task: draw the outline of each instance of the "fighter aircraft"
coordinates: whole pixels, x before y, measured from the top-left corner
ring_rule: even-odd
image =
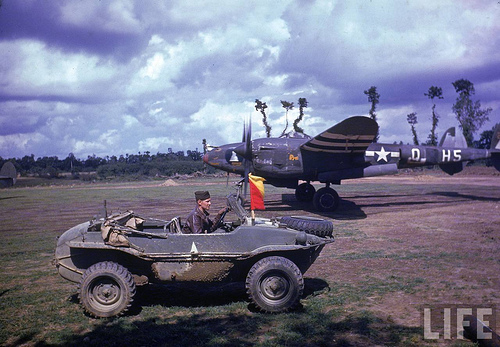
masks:
[[[15,167],[12,162],[5,162],[1,169],[0,170],[0,188],[3,188],[12,186],[16,183],[17,173]]]
[[[329,186],[332,184],[340,184],[342,180],[374,176],[396,174],[398,169],[434,165],[438,165],[442,170],[451,175],[460,172],[468,161],[491,158],[496,169],[500,171],[500,125],[495,129],[490,150],[468,148],[463,134],[453,128],[448,129],[443,136],[438,147],[426,146],[372,143],[378,131],[378,123],[369,117],[355,116],[344,120],[314,137],[292,132],[278,138],[267,138],[251,139],[251,127],[244,131],[243,142],[212,147],[204,156],[203,161],[207,164],[218,169],[247,176],[248,172],[266,179],[265,183],[275,186],[295,189],[296,200],[312,202],[317,211],[335,211],[339,205],[340,199],[336,191]],[[315,181],[323,182],[326,186],[316,191],[311,183]]]

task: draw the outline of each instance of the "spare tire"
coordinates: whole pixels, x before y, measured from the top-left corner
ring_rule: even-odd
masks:
[[[302,216],[299,217],[295,216],[286,216],[281,218],[281,223],[292,229],[303,231],[309,234],[322,237],[328,237],[332,236],[333,232],[333,222],[318,218]]]

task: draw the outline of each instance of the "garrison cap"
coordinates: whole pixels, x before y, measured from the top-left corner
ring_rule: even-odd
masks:
[[[195,193],[195,197],[197,201],[200,200],[205,200],[210,198],[210,193],[207,191],[196,191]]]

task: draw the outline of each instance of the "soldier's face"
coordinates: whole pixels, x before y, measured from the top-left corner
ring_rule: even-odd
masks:
[[[207,209],[208,211],[211,205],[211,198],[204,200],[198,200],[198,203],[201,209],[206,211]]]

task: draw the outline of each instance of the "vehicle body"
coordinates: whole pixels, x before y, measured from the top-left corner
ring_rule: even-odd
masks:
[[[490,150],[468,148],[463,134],[452,127],[446,131],[437,147],[413,145],[374,143],[379,127],[376,121],[367,117],[355,116],[346,119],[314,137],[299,133],[290,133],[278,138],[260,138],[251,140],[250,126],[244,134],[242,142],[210,147],[203,158],[205,163],[217,169],[247,176],[248,172],[264,178],[266,184],[295,189],[296,200],[311,202],[318,211],[335,211],[339,205],[340,199],[336,191],[329,186],[332,184],[341,184],[341,180],[375,176],[396,174],[399,169],[438,165],[442,170],[451,175],[460,172],[468,161],[491,158],[495,167],[500,171],[500,125],[495,129]],[[326,185],[317,191],[310,182],[322,182]]]
[[[181,234],[179,217],[166,221],[138,217],[132,211],[80,224],[64,232],[58,239],[55,255],[55,263],[60,275],[67,280],[78,283],[80,300],[86,311],[95,317],[108,317],[118,315],[126,311],[132,304],[136,286],[152,283],[187,282],[244,281],[251,301],[261,310],[269,312],[281,312],[292,308],[298,304],[304,286],[302,276],[316,259],[325,245],[333,241],[331,234],[334,225],[325,220],[288,217],[281,221],[268,219],[252,220],[243,214],[244,210],[232,196],[231,205],[241,217],[235,222],[222,222],[216,232],[208,234]],[[305,224],[307,228],[300,228],[299,224]]]

